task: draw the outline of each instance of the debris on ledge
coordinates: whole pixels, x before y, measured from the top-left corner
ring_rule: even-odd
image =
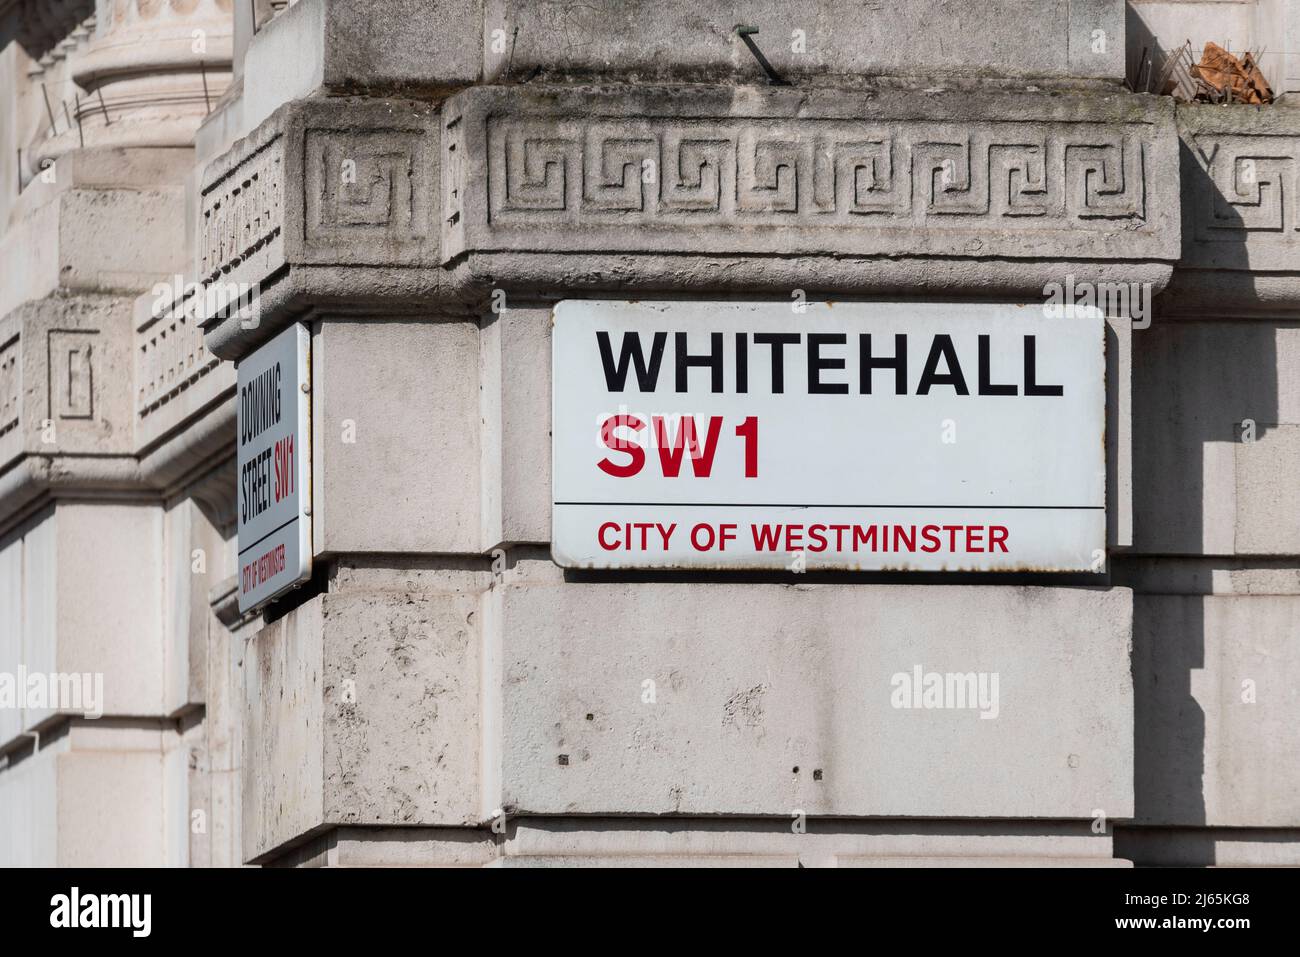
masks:
[[[1199,62],[1195,59],[1190,39],[1181,46],[1167,53],[1157,61],[1158,54],[1144,47],[1128,86],[1134,92],[1171,96],[1180,102],[1265,105],[1273,102],[1274,96],[1257,63],[1261,54],[1248,52],[1239,58],[1213,42],[1207,42]]]
[[[1240,59],[1212,42],[1207,42],[1200,62],[1191,67],[1190,72],[1193,77],[1200,81],[1196,101],[1222,103],[1226,102],[1264,105],[1273,102],[1273,93],[1257,65],[1257,58],[1249,52]]]

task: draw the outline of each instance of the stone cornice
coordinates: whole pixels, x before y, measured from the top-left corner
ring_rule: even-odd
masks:
[[[204,171],[200,198],[197,275],[204,284],[256,290],[261,318],[215,316],[204,324],[209,349],[223,358],[234,358],[315,307],[346,309],[384,302],[385,311],[415,310],[449,298],[446,276],[439,266],[439,116],[434,105],[409,101],[313,99],[288,103]]]
[[[1170,104],[1149,97],[920,94],[679,88],[626,92],[477,88],[455,95],[444,107],[444,262],[477,252],[589,252],[974,257],[1174,261],[1177,199],[1176,144]]]
[[[94,498],[153,501],[168,496],[201,477],[231,457],[235,436],[235,410],[233,400],[189,422],[187,429],[151,452],[139,456],[132,454],[102,454],[24,453],[0,470],[0,535],[54,498]],[[226,483],[231,497],[235,492],[233,481]]]
[[[154,296],[143,297],[147,319],[133,324],[132,301],[118,296],[56,296],[27,303],[0,319],[0,531],[12,525],[53,498],[86,496],[156,500],[189,485],[231,455],[235,431],[234,368],[216,364],[191,322],[176,314],[147,315]]]
[[[1101,281],[1142,281],[1162,289],[1179,251],[1177,140],[1171,100],[1141,96],[822,90],[696,85],[648,87],[542,85],[468,88],[436,107],[410,101],[321,98],[290,102],[208,168],[203,179],[198,272],[209,283],[258,283],[263,297],[259,324],[217,316],[204,325],[209,349],[235,359],[292,320],[319,310],[444,311],[478,307],[498,287],[523,296],[628,289],[788,295],[794,287],[825,295],[1033,296],[1068,273]]]

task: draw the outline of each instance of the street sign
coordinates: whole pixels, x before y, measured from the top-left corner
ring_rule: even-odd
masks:
[[[238,364],[237,424],[239,609],[243,613],[253,609],[310,577],[312,564],[310,508],[311,499],[310,404],[310,334],[305,326],[294,324]]]
[[[1040,304],[621,302],[570,300],[556,305],[553,320],[553,556],[560,566],[578,568],[702,568],[1101,572],[1105,557],[1105,320],[1095,308],[1049,319]]]

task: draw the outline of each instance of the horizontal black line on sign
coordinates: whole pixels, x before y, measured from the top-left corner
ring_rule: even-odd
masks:
[[[269,531],[257,540],[239,551],[238,555],[241,556],[247,551],[252,549],[272,535],[275,534],[291,524],[298,521],[299,516],[295,516],[276,528]]]
[[[1105,506],[1043,506],[1021,505],[903,505],[881,504],[837,504],[769,503],[734,503],[712,502],[708,503],[686,502],[597,502],[563,501],[552,503],[556,506],[611,506],[680,507],[791,508],[801,509],[816,508],[856,509],[963,509],[978,510],[987,509],[1010,510],[1103,510]]]

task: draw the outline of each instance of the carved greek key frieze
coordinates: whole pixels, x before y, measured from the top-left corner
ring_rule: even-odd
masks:
[[[1187,277],[1194,270],[1214,270],[1221,286],[1227,273],[1251,274],[1251,278],[1240,280],[1240,294],[1278,304],[1293,297],[1294,275],[1300,267],[1300,123],[1289,110],[1226,109],[1192,104],[1178,106],[1184,210],[1184,250],[1179,266],[1184,288],[1192,280]],[[1182,301],[1189,310],[1216,299],[1203,291],[1185,294]]]
[[[1214,188],[1203,191],[1204,201],[1197,205],[1196,240],[1207,242],[1241,242],[1243,233],[1261,234],[1250,237],[1252,242],[1300,243],[1300,137],[1234,135],[1217,137],[1199,136],[1198,142],[1208,160],[1204,169]]]
[[[566,118],[543,120],[489,117],[487,143],[489,218],[494,225],[531,224],[691,223],[697,225],[785,224],[840,227],[924,224],[932,218],[967,217],[1005,221],[1021,228],[1111,229],[1115,220],[1145,221],[1147,198],[1145,145],[1141,134],[1072,124],[987,123],[972,129],[956,125],[897,122],[887,125],[834,120],[632,120],[617,123]]]
[[[443,120],[444,195],[442,250],[444,263],[466,253],[601,253],[888,256],[1000,256],[1010,258],[1173,260],[1178,246],[1177,177],[1168,175],[1178,149],[1171,110],[1155,103],[1142,110],[1080,102],[1077,119],[1068,103],[935,100],[922,106],[889,96],[851,101],[813,94],[794,102],[779,94],[755,94],[742,104],[663,91],[672,114],[622,115],[623,102],[598,91],[551,92],[469,90],[451,100]]]
[[[709,136],[706,131],[699,131],[693,135],[684,133],[681,129],[666,128],[660,141],[663,155],[669,157],[660,164],[659,207],[664,212],[720,212],[724,187],[724,176],[730,184],[732,173],[726,161],[730,154],[730,141]]]
[[[419,241],[429,234],[431,223],[430,209],[434,202],[427,138],[421,130],[394,129],[332,130],[310,128],[305,135],[305,235],[308,242],[325,242],[372,237],[398,242]]]

